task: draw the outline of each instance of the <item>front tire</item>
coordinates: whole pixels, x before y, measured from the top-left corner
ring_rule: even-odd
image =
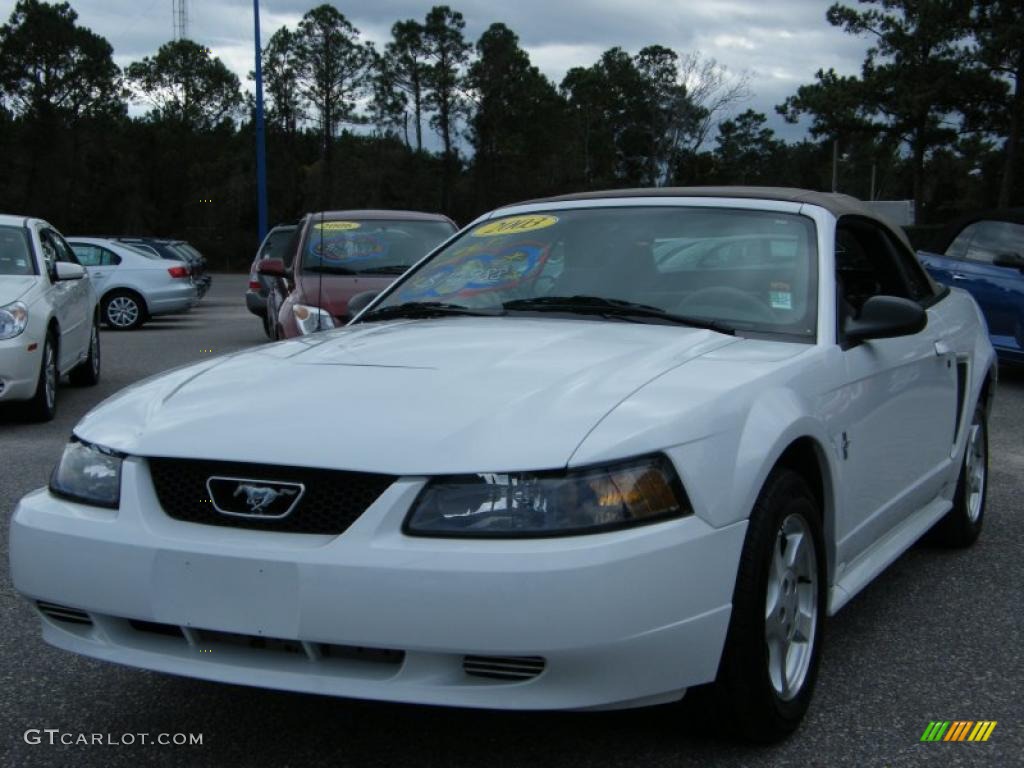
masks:
[[[102,305],[102,316],[105,323],[111,328],[117,330],[132,330],[141,327],[146,319],[146,312],[144,303],[139,295],[129,291],[114,291],[103,298]]]
[[[50,421],[55,417],[57,408],[57,387],[59,379],[59,372],[57,366],[57,353],[56,338],[52,332],[48,332],[43,347],[41,358],[40,371],[36,389],[32,398],[28,403],[27,411],[29,418],[35,421],[46,422]]]
[[[774,742],[795,731],[809,707],[819,665],[826,608],[827,577],[820,508],[804,478],[789,469],[777,469],[769,477],[751,515],[737,576],[731,620],[714,690],[721,708],[738,735],[753,742]]]
[[[76,386],[94,386],[100,381],[101,356],[99,326],[98,319],[92,325],[88,358],[70,372],[69,377],[70,382]]]
[[[967,442],[956,489],[952,508],[935,526],[929,534],[930,541],[939,545],[954,548],[965,548],[973,544],[980,534],[983,525],[988,483],[988,440],[986,411],[980,402],[975,410],[967,435]]]

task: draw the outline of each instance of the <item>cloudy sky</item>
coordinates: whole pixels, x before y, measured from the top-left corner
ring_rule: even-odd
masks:
[[[465,16],[467,37],[474,41],[491,22],[502,21],[518,34],[534,63],[557,84],[570,67],[591,65],[604,50],[617,45],[631,52],[656,42],[682,53],[698,50],[735,72],[749,71],[754,96],[747,105],[767,114],[772,127],[785,138],[799,138],[803,129],[785,124],[772,109],[801,84],[811,82],[816,69],[832,67],[844,75],[858,72],[868,41],[844,34],[824,21],[829,0],[504,0],[449,0],[449,4]],[[113,44],[116,60],[121,66],[152,53],[172,36],[172,0],[70,0],[81,24],[106,37]],[[252,3],[248,0],[189,0],[190,37],[208,46],[246,82],[246,73],[252,69]],[[390,26],[398,19],[423,18],[433,2],[424,0],[351,0],[335,4],[364,35],[380,45],[388,39]],[[280,25],[293,25],[318,0],[261,0],[262,36],[264,43]],[[6,20],[14,6],[12,0],[1,0],[0,11]]]

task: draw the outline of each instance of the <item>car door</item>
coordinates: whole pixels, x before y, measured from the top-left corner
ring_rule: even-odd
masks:
[[[958,234],[942,257],[924,254],[922,260],[940,282],[967,290],[979,304],[985,317],[993,344],[997,348],[1024,353],[1024,276],[1018,268],[997,266],[993,263],[996,257],[1009,254],[1024,255],[1024,224],[1006,221],[980,220],[969,224]]]
[[[59,365],[61,371],[66,371],[78,363],[87,353],[92,324],[93,297],[91,284],[88,278],[77,280],[67,280],[55,281],[54,288],[55,304],[61,328],[60,358]],[[39,232],[45,255],[50,248],[54,262],[54,271],[56,262],[79,264],[72,250],[58,233],[53,228],[45,227]]]
[[[121,258],[111,251],[96,244],[70,241],[69,244],[80,264],[86,268],[95,291],[98,296],[102,296],[113,277],[121,262]]]
[[[946,479],[956,422],[956,355],[949,342],[933,286],[909,250],[885,228],[870,219],[841,219],[836,242],[837,287],[840,317],[856,312],[871,295],[890,295],[915,300],[927,307],[928,325],[915,335],[846,344],[839,329],[844,365],[844,410],[839,441],[843,479],[843,514],[837,522],[839,561],[849,562],[910,515],[933,499],[942,489]]]

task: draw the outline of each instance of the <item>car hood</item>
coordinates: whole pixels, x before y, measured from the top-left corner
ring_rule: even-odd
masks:
[[[184,367],[129,387],[91,411],[74,430],[82,439],[135,455],[204,458],[393,473],[403,475],[554,468],[565,465],[578,445],[606,414],[654,378],[697,357],[738,341],[710,331],[674,326],[547,318],[461,318],[365,324],[274,344]]]
[[[5,275],[0,278],[0,308],[21,298],[36,284],[39,276],[15,276]]]

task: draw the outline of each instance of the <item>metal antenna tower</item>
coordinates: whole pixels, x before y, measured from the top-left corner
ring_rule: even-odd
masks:
[[[188,39],[188,13],[187,0],[172,0],[172,11],[174,30],[174,39],[179,40],[184,39]]]

